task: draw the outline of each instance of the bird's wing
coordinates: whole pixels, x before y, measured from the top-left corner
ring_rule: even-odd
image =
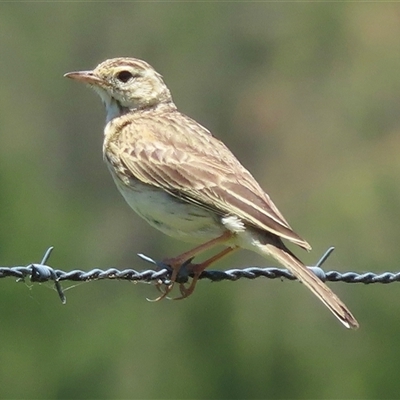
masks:
[[[203,127],[196,122],[182,114],[176,112],[171,114],[161,115],[156,118],[143,116],[130,122],[126,120],[121,122],[121,135],[119,139],[119,157],[128,172],[135,178],[147,184],[158,187],[180,199],[209,209],[222,216],[236,215],[245,223],[286,239],[306,249],[311,249],[310,245],[294,232],[267,194],[263,191],[257,182],[223,143],[214,137]]]

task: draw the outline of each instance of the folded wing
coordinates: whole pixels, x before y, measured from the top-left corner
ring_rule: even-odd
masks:
[[[133,177],[147,184],[161,188],[177,198],[209,209],[222,216],[236,215],[245,223],[257,228],[268,231],[308,250],[311,246],[294,232],[267,194],[263,191],[257,182],[223,143],[211,135],[204,127],[182,114],[175,112],[156,118],[141,118],[128,124],[124,124],[121,143],[130,143],[124,148],[120,148],[120,160]]]

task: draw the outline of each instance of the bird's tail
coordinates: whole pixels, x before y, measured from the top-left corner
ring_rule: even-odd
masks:
[[[312,272],[295,256],[287,249],[285,247],[282,242],[282,246],[278,247],[272,244],[257,244],[258,252],[262,255],[270,255],[278,261],[290,271],[295,277],[309,288],[329,309],[343,324],[347,328],[357,329],[359,325],[357,321],[342,301]]]

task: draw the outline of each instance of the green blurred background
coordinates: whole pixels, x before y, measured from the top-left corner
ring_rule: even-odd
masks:
[[[337,249],[325,265],[326,269],[382,272],[399,270],[400,138],[400,4],[386,3],[192,3],[168,2],[108,3],[0,3],[0,265],[22,265],[39,261],[48,245],[56,246],[49,265],[65,270],[115,267],[142,269],[150,267],[135,256],[139,251],[159,259],[177,254],[190,246],[163,236],[133,214],[116,189],[102,160],[102,133],[105,115],[100,99],[88,89],[61,76],[67,71],[92,68],[105,59],[117,56],[142,57],[162,73],[180,110],[201,122],[225,142],[261,183],[297,232],[312,244],[314,252],[295,251],[308,264],[313,264],[331,244]],[[67,305],[61,305],[51,285],[30,285],[3,278],[0,293],[0,398],[130,398],[134,399],[189,398],[398,398],[400,391],[400,286],[330,284],[358,318],[362,328],[356,332],[345,330],[300,283],[263,280],[218,283],[200,282],[194,295],[185,301],[150,303],[144,298],[158,295],[153,286],[114,281],[79,284],[67,292]],[[218,268],[277,265],[244,251],[219,263]]]

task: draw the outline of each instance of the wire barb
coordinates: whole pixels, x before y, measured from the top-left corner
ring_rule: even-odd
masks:
[[[137,271],[133,269],[120,270],[115,268],[104,270],[96,268],[89,271],[73,270],[68,272],[54,269],[47,264],[54,247],[48,247],[40,263],[34,263],[26,266],[0,267],[0,278],[13,277],[20,281],[24,281],[28,276],[31,282],[45,282],[52,281],[63,305],[67,301],[61,285],[62,281],[84,282],[107,279],[116,280],[125,280],[133,282],[154,283],[169,285],[172,271],[171,267],[142,254],[137,254],[141,259],[155,266],[156,270]],[[385,272],[380,274],[369,272],[361,274],[354,272],[341,273],[336,271],[323,271],[321,267],[334,250],[331,246],[320,259],[315,266],[307,267],[323,281],[367,284],[380,283],[386,284],[400,281],[400,273]],[[249,267],[240,269],[232,269],[223,271],[213,270],[204,270],[198,279],[208,279],[214,282],[219,282],[224,280],[235,281],[243,278],[252,279],[263,277],[270,279],[284,278],[290,280],[297,280],[287,269],[272,267],[263,268],[257,267]],[[177,280],[178,283],[184,283],[192,276],[183,264]]]
[[[54,248],[55,247],[50,246],[46,251],[44,255],[40,264],[30,264],[31,269],[31,273],[30,278],[31,282],[45,282],[50,280],[54,281],[54,285],[57,292],[62,303],[62,304],[66,304],[66,297],[62,289],[59,279],[56,274],[54,269],[44,264],[48,261],[48,260]]]

